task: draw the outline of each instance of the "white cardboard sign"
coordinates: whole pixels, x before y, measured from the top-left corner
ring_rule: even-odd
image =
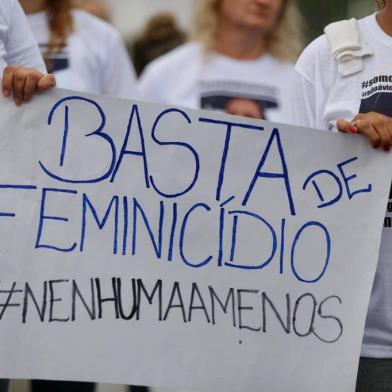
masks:
[[[96,381],[186,388],[203,391],[258,391],[353,392],[367,306],[375,271],[390,178],[391,156],[371,149],[364,139],[211,113],[74,93],[66,90],[54,90],[17,109],[10,100],[0,99],[0,241],[1,245],[0,280],[0,378],[33,378]]]

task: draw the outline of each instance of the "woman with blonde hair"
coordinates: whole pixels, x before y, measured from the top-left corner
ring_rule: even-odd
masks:
[[[140,83],[140,90],[143,98],[164,103],[186,106],[192,108],[217,109],[234,114],[279,121],[283,120],[287,102],[284,90],[292,74],[292,64],[301,50],[300,16],[293,0],[198,0],[195,8],[194,41],[177,48],[150,64],[142,75]]]
[[[39,45],[49,71],[54,73],[59,87],[93,93],[131,98],[135,97],[135,73],[126,51],[125,46],[116,30],[112,26],[82,10],[73,8],[73,0],[19,0],[28,18],[34,36]]]
[[[302,126],[344,132],[365,137],[369,140],[373,147],[389,151],[392,146],[392,0],[377,0],[378,12],[357,21],[353,19],[335,23],[326,27],[325,34],[314,41],[306,48],[297,63],[291,90],[292,99],[291,123]],[[392,202],[392,187],[391,189],[382,236],[377,269],[367,315],[357,381],[357,392],[392,392],[392,229],[391,224]],[[366,259],[357,262],[367,263]]]

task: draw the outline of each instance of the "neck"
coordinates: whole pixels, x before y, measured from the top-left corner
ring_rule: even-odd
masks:
[[[245,30],[240,27],[227,26],[224,22],[221,22],[218,28],[217,39],[217,46],[216,50],[220,53],[233,58],[241,60],[252,60],[256,59],[266,52],[266,41],[262,34],[259,30]]]
[[[46,1],[44,0],[19,0],[20,3],[23,9],[26,14],[31,14],[35,13],[40,12],[46,9]]]
[[[385,33],[392,37],[392,4],[389,0],[386,5],[377,15],[377,19],[378,23],[382,29]]]

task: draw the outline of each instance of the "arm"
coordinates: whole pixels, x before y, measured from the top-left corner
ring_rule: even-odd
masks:
[[[24,102],[28,102],[36,91],[44,91],[54,86],[55,82],[53,75],[46,75],[46,70],[38,47],[29,28],[28,23],[18,2],[12,0],[8,13],[9,19],[8,23],[9,27],[4,44],[5,44],[6,55],[5,60],[9,65],[4,69],[2,85],[3,95],[7,97],[13,96],[15,103],[19,105]]]
[[[323,110],[327,104],[328,90],[331,86],[334,78],[328,78],[328,74],[325,70],[316,68],[326,63],[332,59],[328,46],[326,46],[326,40],[322,37],[315,41],[306,48],[299,60],[296,66],[296,71],[292,81],[292,85],[290,91],[291,98],[290,107],[290,122],[295,125],[305,126],[324,129],[336,129],[341,132],[350,133],[359,133],[364,135],[375,148],[382,148],[387,151],[392,147],[392,118],[379,113],[372,112],[368,113],[360,113],[354,116],[352,112],[344,107],[335,109],[335,115],[334,120],[328,123],[323,120]],[[323,75],[323,79],[328,81],[323,85],[317,80],[316,75]],[[333,66],[331,65],[325,69],[327,70]],[[350,120],[353,115],[354,119]],[[337,67],[334,63],[333,67]]]
[[[307,127],[315,128],[317,127],[316,120],[316,108],[315,89],[314,85],[296,70],[291,81],[290,96],[290,101],[289,120],[290,124]]]
[[[339,131],[345,133],[362,134],[368,139],[374,148],[382,148],[388,152],[392,146],[392,118],[379,113],[371,112],[369,113],[359,113],[350,121],[343,119],[337,119],[336,126]],[[317,121],[315,89],[311,82],[307,80],[297,72],[292,80],[291,97],[290,123],[297,125],[311,127],[315,128],[318,127]]]
[[[8,29],[5,42],[4,42],[6,53],[5,61],[9,64],[17,64],[24,67],[35,68],[42,73],[46,73],[46,69],[37,44],[29,27],[28,22],[18,1],[11,1],[8,9],[6,10],[8,18],[7,19]]]

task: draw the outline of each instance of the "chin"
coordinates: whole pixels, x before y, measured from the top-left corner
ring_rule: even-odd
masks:
[[[250,28],[259,30],[262,32],[268,32],[272,31],[274,27],[274,23],[270,23],[272,22],[270,20],[262,19],[258,18],[259,19],[251,19],[245,24]]]
[[[250,30],[252,30],[257,33],[262,35],[264,34],[268,34],[272,31],[274,27],[269,25],[261,24],[247,24],[245,27]]]

